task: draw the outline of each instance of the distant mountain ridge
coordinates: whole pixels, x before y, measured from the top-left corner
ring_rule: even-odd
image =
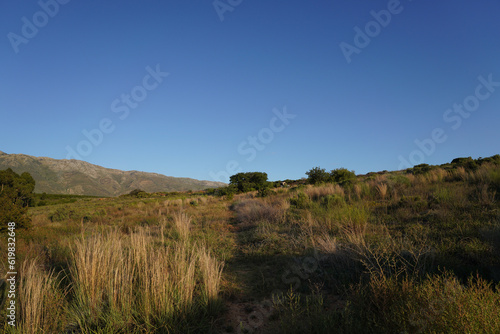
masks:
[[[199,190],[224,186],[224,183],[211,181],[202,181],[193,179],[167,176],[161,174],[135,171],[125,171],[103,167],[78,160],[54,159],[46,157],[37,157],[21,154],[8,154],[0,151],[0,170],[10,168],[17,173],[29,172],[36,181],[35,192],[39,193],[88,195],[99,196],[116,196],[128,193],[135,189],[141,189],[148,192]]]

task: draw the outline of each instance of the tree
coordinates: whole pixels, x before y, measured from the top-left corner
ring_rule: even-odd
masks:
[[[308,175],[308,182],[311,184],[317,184],[321,183],[328,182],[330,178],[330,176],[326,171],[326,170],[319,167],[314,167],[316,168],[313,168],[307,172],[306,171],[306,175]]]
[[[29,206],[33,205],[34,201],[33,193],[35,186],[35,181],[30,174],[26,172],[19,175],[9,168],[9,169],[0,171],[0,229],[4,229],[7,222],[15,222],[17,227],[27,227],[30,221],[26,214]]]
[[[456,166],[458,167],[460,166],[466,169],[471,170],[476,170],[478,167],[477,161],[471,158],[473,157],[459,157],[461,158],[456,158],[452,160],[451,164]]]
[[[148,197],[148,193],[140,189],[134,189],[127,195],[139,198],[143,198]]]
[[[349,185],[355,182],[356,178],[356,173],[355,175],[354,171],[349,171],[348,169],[344,168],[339,168],[331,171],[330,174],[331,181],[336,182],[342,185]]]
[[[234,175],[230,177],[230,184],[236,187],[239,192],[247,192],[255,190],[260,190],[269,187],[269,182],[267,181],[268,177],[267,173],[259,172],[249,172],[245,173],[239,173]]]

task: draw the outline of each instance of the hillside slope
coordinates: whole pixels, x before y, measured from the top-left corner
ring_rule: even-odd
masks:
[[[218,187],[226,184],[210,181],[203,181],[187,178],[171,177],[160,174],[135,171],[125,171],[106,168],[77,160],[60,160],[44,157],[36,157],[20,154],[7,154],[0,151],[0,170],[11,168],[17,173],[28,172],[32,175],[36,182],[35,192],[40,193],[44,192],[52,194],[69,194],[103,196],[116,196],[127,193],[135,189],[141,189],[147,192],[172,191],[199,190]]]

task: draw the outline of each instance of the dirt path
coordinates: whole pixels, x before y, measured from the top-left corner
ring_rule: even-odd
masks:
[[[220,321],[219,329],[221,333],[245,333],[262,334],[275,333],[276,321],[272,321],[274,312],[270,294],[267,298],[254,290],[257,284],[256,279],[262,271],[261,264],[255,262],[250,259],[243,249],[245,245],[245,239],[244,235],[250,233],[257,228],[256,224],[242,223],[237,221],[235,213],[230,223],[238,249],[234,258],[226,264],[225,272],[235,285],[225,302],[225,313]]]

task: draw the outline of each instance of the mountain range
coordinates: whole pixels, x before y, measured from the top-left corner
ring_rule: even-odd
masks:
[[[60,160],[46,157],[37,157],[21,154],[8,154],[0,151],[0,170],[10,168],[17,173],[29,172],[36,181],[35,193],[88,195],[105,197],[110,196],[117,196],[128,193],[136,188],[148,192],[168,192],[175,191],[200,190],[225,186],[223,182],[205,181],[188,178],[173,177],[155,173],[136,171],[125,171],[107,168],[74,159],[68,160],[64,159]]]

